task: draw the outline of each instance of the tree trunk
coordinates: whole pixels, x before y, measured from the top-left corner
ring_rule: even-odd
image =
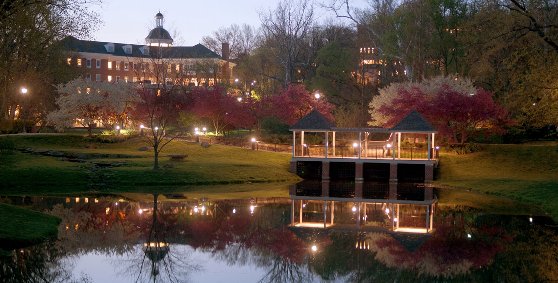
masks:
[[[154,152],[154,159],[153,170],[158,170],[159,168],[159,161],[158,159],[159,157],[158,144],[153,146]]]
[[[88,137],[92,137],[92,124],[89,124],[88,127]]]

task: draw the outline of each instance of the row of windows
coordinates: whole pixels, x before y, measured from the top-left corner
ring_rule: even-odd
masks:
[[[131,63],[123,61],[107,61],[107,70],[121,70],[127,71],[131,70],[144,71],[150,71],[151,69],[155,69],[166,68],[166,71],[169,73],[173,71],[179,72],[183,71],[189,75],[195,75],[196,73],[194,64],[165,64],[163,67],[161,64],[139,63]],[[101,59],[85,59],[85,68],[92,68],[92,60],[95,60],[95,69],[101,69]],[[212,74],[216,72],[216,67],[214,68],[208,67],[210,68],[205,68],[208,73]],[[76,59],[76,64],[78,67],[82,67],[82,61],[81,57]],[[68,65],[72,65],[72,58],[67,58]]]
[[[207,78],[200,78],[199,80],[196,78],[191,78],[189,79],[182,79],[182,83],[187,85],[192,84],[196,85],[203,84],[214,85],[215,82],[213,78],[205,79]],[[127,76],[119,77],[121,76],[116,76],[108,75],[106,81],[109,82],[126,82],[126,83],[130,82],[130,78]],[[154,82],[155,80],[151,78],[139,77],[133,76],[131,82]],[[101,74],[95,74],[95,81],[99,82],[102,81]],[[86,80],[91,81],[92,79],[91,74],[86,74],[85,77]],[[172,79],[166,79],[167,83],[172,83]]]

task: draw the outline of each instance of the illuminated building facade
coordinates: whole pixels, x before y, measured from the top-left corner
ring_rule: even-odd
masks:
[[[199,44],[192,46],[173,46],[173,40],[169,32],[163,27],[164,17],[160,12],[155,15],[156,27],[150,31],[145,40],[145,45],[81,40],[71,36],[64,39],[63,43],[65,47],[71,54],[67,59],[67,63],[79,69],[82,76],[87,80],[111,82],[139,82],[147,84],[178,84],[190,86],[211,86],[217,84],[229,84],[234,64],[229,62],[229,43],[223,43],[222,56],[220,56],[203,45]]]

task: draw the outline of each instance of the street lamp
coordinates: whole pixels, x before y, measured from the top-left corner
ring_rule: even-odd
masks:
[[[28,88],[24,87],[21,87],[20,90],[20,92],[23,98],[22,100],[22,104],[24,104],[26,97],[29,91]],[[23,121],[23,133],[27,133],[26,128],[26,123],[25,118],[23,114],[23,111],[24,107],[21,107],[20,112],[21,110],[21,115],[20,115]],[[27,110],[26,108],[25,110]]]
[[[314,96],[317,100],[320,99],[321,96],[319,92],[316,92],[314,95]]]

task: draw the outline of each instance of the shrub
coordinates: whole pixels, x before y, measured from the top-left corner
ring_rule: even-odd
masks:
[[[15,143],[10,139],[6,137],[7,138],[0,138],[0,153],[5,154],[12,154],[15,148]]]

